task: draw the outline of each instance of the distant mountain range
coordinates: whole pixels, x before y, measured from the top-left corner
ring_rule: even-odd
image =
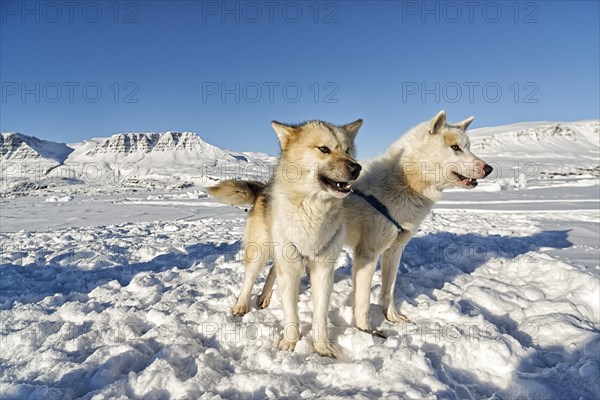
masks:
[[[507,171],[520,172],[530,178],[549,178],[570,175],[583,175],[600,176],[600,120],[586,120],[575,122],[526,122],[494,127],[481,128],[470,131],[471,149],[474,153],[502,168],[503,172],[502,176],[508,176],[515,175]]]
[[[550,154],[555,153],[560,158],[569,158],[587,156],[597,159],[600,145],[600,120],[586,120],[575,122],[529,122],[475,129],[469,132],[472,144],[471,150],[477,153],[491,154],[497,157],[512,157],[519,156],[549,158]]]
[[[28,191],[32,189],[75,184],[93,186],[117,185],[148,188],[164,186],[202,185],[215,180],[233,176],[249,178],[267,179],[276,161],[274,157],[264,153],[233,152],[211,145],[192,132],[136,133],[120,133],[107,138],[96,138],[73,144],[56,143],[12,132],[0,134],[0,159],[1,163],[0,190],[4,193]],[[505,165],[535,161],[540,169],[554,172],[559,171],[586,170],[598,172],[600,163],[600,120],[587,120],[575,122],[531,122],[475,129],[470,132],[472,151],[487,161]]]
[[[239,175],[267,179],[275,160],[273,156],[263,153],[243,153],[224,150],[206,142],[193,132],[137,133],[115,134],[108,138],[96,138],[70,145],[42,140],[14,132],[0,134],[1,184],[2,192],[16,192],[66,184],[106,185],[111,184],[149,186],[202,183],[212,180]]]

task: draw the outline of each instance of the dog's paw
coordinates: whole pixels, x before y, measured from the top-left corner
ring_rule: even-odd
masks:
[[[250,308],[248,304],[246,303],[235,303],[237,304],[233,307],[231,311],[234,316],[242,316],[249,312]]]
[[[315,342],[313,343],[316,353],[322,356],[337,359],[341,353],[335,345],[328,341],[326,342]]]
[[[362,331],[369,332],[373,331],[369,322],[367,321],[362,321],[356,320],[356,321],[355,325],[358,330]]]
[[[257,302],[257,304],[259,308],[263,309],[268,308],[270,304],[271,296],[264,293],[263,293],[258,297]]]
[[[402,314],[395,309],[390,307],[385,314],[386,319],[389,321],[398,323],[399,322],[405,322],[409,321],[408,317]]]
[[[296,343],[297,342],[288,341],[288,340],[284,338],[282,339],[281,339],[278,345],[279,350],[286,351],[293,351],[295,347]]]

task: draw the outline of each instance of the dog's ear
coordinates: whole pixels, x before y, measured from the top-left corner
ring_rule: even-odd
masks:
[[[291,126],[286,125],[276,121],[272,121],[272,126],[276,133],[280,142],[281,150],[285,149],[289,143],[292,137],[296,135],[298,131],[298,128]]]
[[[431,120],[430,124],[429,133],[433,135],[439,133],[440,130],[445,126],[446,126],[446,114],[444,110],[442,110]]]
[[[464,131],[468,130],[467,129],[474,119],[474,116],[469,116],[469,117],[462,121],[454,125],[456,126]]]
[[[354,140],[357,134],[359,129],[364,121],[361,119],[357,119],[357,120],[351,123],[346,124],[340,127],[347,133],[351,140]]]

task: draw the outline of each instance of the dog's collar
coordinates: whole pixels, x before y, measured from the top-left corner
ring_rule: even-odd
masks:
[[[351,193],[355,194],[361,197],[366,201],[381,214],[395,226],[399,234],[407,231],[391,216],[391,215],[387,207],[382,203],[375,197],[361,192],[355,189],[351,189]]]

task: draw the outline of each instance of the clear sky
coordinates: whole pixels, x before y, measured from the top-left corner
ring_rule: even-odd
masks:
[[[261,151],[277,154],[278,145],[269,121],[297,122],[315,118],[342,124],[362,117],[365,122],[357,139],[360,157],[372,157],[407,129],[446,108],[451,122],[475,115],[474,127],[538,120],[574,120],[599,118],[600,64],[599,1],[479,1],[421,2],[314,1],[200,2],[191,1],[85,2],[37,2],[1,1],[0,71],[2,86],[0,129],[67,143],[122,132],[181,130],[196,132],[213,145],[240,151]]]

